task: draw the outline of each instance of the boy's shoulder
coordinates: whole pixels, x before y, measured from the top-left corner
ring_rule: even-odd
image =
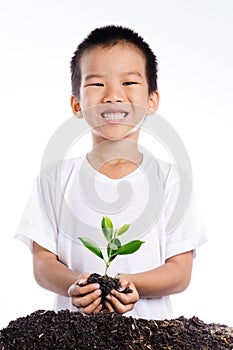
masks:
[[[85,159],[85,156],[78,156],[80,157],[67,158],[63,160],[58,160],[50,163],[43,167],[40,172],[40,178],[51,180],[54,180],[62,174],[62,176],[69,176],[74,170],[77,171],[79,170],[82,164]]]
[[[153,155],[147,155],[149,154],[145,155],[144,156],[144,161],[145,167],[150,169],[150,172],[153,172],[159,174],[165,178],[165,179],[172,178],[176,178],[180,175],[179,174],[178,166],[174,163],[154,157]]]

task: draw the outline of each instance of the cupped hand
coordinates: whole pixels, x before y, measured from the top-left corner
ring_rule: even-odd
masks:
[[[78,308],[80,312],[82,312],[89,315],[92,314],[96,314],[100,312],[102,308],[101,299],[101,292],[99,283],[87,284],[87,279],[89,276],[89,274],[81,274],[76,282],[75,282],[70,286],[68,290],[68,294],[71,298],[72,302],[72,305]]]
[[[105,305],[109,312],[116,312],[120,314],[123,314],[133,309],[135,304],[139,299],[139,294],[134,284],[131,282],[124,280],[120,280],[121,287],[122,287],[121,291],[118,291],[114,289],[106,296],[106,300]],[[123,293],[123,292],[128,286],[132,291],[131,293]]]

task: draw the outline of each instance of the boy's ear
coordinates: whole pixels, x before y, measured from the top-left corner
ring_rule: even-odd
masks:
[[[152,92],[149,97],[148,110],[148,115],[152,115],[153,114],[157,111],[159,103],[160,95],[159,97],[159,93],[156,89],[156,91]]]
[[[80,104],[78,99],[73,95],[71,97],[71,107],[74,115],[78,117],[78,118],[82,118],[83,117],[82,114]]]

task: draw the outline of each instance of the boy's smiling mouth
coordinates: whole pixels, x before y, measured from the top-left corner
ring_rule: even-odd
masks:
[[[105,119],[106,122],[117,123],[118,123],[124,120],[128,114],[128,112],[121,110],[105,110],[105,111],[101,113],[102,118]]]

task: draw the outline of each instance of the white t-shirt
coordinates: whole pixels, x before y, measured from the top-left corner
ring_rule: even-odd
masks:
[[[25,242],[31,249],[33,241],[57,255],[59,260],[77,273],[92,272],[103,274],[105,266],[103,261],[83,246],[77,237],[88,237],[95,241],[101,248],[106,256],[106,242],[101,229],[101,220],[103,216],[110,216],[116,229],[127,223],[131,224],[129,230],[119,238],[123,244],[135,239],[140,239],[144,242],[138,251],[133,254],[117,256],[112,262],[107,274],[113,276],[119,273],[137,273],[153,269],[165,263],[166,259],[183,252],[193,250],[206,241],[202,218],[193,195],[186,195],[190,191],[181,189],[184,185],[180,178],[180,174],[174,165],[144,155],[141,166],[128,175],[120,179],[112,179],[100,173],[93,168],[85,157],[75,158],[55,163],[46,168],[36,180],[33,187],[20,224],[15,237]],[[124,315],[137,318],[154,319],[172,318],[172,308],[169,296],[158,298],[141,298],[135,305],[133,310]],[[57,294],[55,302],[55,310],[68,309],[75,311],[70,298]]]

